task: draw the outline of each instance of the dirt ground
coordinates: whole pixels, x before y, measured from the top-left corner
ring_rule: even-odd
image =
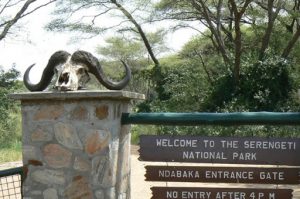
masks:
[[[211,183],[184,183],[150,182],[146,182],[144,179],[145,171],[144,167],[147,165],[168,165],[168,163],[162,163],[142,162],[138,160],[138,146],[132,146],[131,163],[131,169],[132,167],[131,176],[131,199],[151,199],[152,194],[150,188],[154,186],[167,186],[172,187],[170,186],[187,187],[225,187],[258,188],[270,188],[274,189],[281,188],[294,189],[293,195],[293,199],[300,199],[300,186],[288,186],[266,185],[257,185],[237,184],[233,184],[217,183],[219,184]],[[10,168],[21,166],[23,164],[20,162],[13,162],[0,165],[0,170],[4,170]],[[188,164],[195,166],[200,164]],[[185,165],[178,163],[174,165]],[[205,166],[209,166],[206,163]]]

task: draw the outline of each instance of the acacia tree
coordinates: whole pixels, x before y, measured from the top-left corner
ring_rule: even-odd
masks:
[[[147,52],[154,65],[151,76],[151,80],[157,93],[159,99],[163,92],[164,92],[161,86],[162,82],[161,66],[157,57],[157,52],[155,52],[154,45],[151,41],[148,34],[144,31],[143,25],[145,22],[144,14],[152,12],[148,9],[153,8],[151,0],[100,0],[102,1],[94,0],[69,0],[71,1],[58,0],[56,11],[53,13],[59,17],[53,20],[46,28],[51,31],[67,31],[84,33],[90,36],[87,38],[99,35],[108,31],[113,31],[127,35],[130,34],[138,35],[141,41],[142,41]]]
[[[47,27],[48,30],[55,31],[73,31],[82,32],[90,35],[91,36],[96,36],[110,30],[114,30],[118,32],[131,32],[139,34],[150,57],[156,67],[159,67],[159,62],[147,36],[141,25],[143,22],[139,14],[141,10],[146,13],[147,5],[151,2],[147,0],[143,0],[143,2],[137,1],[128,1],[106,0],[99,1],[95,0],[73,0],[67,1],[59,0],[57,4],[57,8],[54,13],[59,17],[53,20]],[[126,9],[126,3],[130,4],[131,9]],[[103,16],[107,17],[104,23],[103,21]],[[110,17],[111,19],[111,23],[106,20]]]
[[[34,0],[4,0],[0,1],[0,41],[4,39],[11,31],[12,27],[16,25],[18,21],[19,21],[23,18],[33,13],[41,8],[46,6],[56,1],[57,0],[44,0],[40,1]]]
[[[290,34],[287,41],[280,54],[284,58],[288,57],[300,36],[300,4],[298,0],[249,0],[237,1],[231,0],[227,1],[219,0],[211,0],[207,1],[201,0],[160,0],[156,6],[158,12],[157,17],[153,20],[175,20],[180,22],[179,27],[190,27],[191,22],[198,22],[203,25],[208,29],[210,34],[204,34],[211,39],[211,41],[217,51],[221,56],[225,64],[232,72],[234,80],[238,86],[240,77],[242,60],[245,52],[245,46],[243,28],[249,27],[258,29],[260,34],[258,37],[261,38],[260,47],[256,49],[257,57],[257,61],[262,60],[265,56],[266,51],[270,46],[270,41],[275,28],[275,23],[285,27]]]

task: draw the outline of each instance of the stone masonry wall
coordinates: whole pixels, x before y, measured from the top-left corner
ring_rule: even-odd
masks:
[[[25,180],[23,184],[23,198],[30,199],[59,199],[63,198],[68,199],[130,199],[130,141],[129,126],[121,126],[120,120],[122,112],[129,112],[129,101],[113,100],[86,99],[82,100],[53,100],[44,100],[22,101],[23,133],[23,163],[25,166]]]

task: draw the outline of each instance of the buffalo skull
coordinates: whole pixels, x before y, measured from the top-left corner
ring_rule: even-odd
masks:
[[[126,71],[125,70],[126,76],[119,82],[115,82],[110,80],[105,76],[102,68],[97,58],[90,53],[85,51],[77,51],[74,53],[72,55],[65,51],[56,51],[50,58],[47,65],[42,74],[40,82],[36,84],[31,83],[29,79],[29,73],[34,64],[29,67],[25,72],[24,77],[24,83],[27,88],[31,91],[41,91],[47,88],[50,83],[55,73],[57,77],[55,88],[60,91],[77,90],[84,88],[86,83],[90,80],[89,73],[93,74],[97,78],[99,82],[107,88],[113,90],[120,90],[124,88],[128,83],[131,77],[131,72],[129,68],[126,63],[122,61]]]

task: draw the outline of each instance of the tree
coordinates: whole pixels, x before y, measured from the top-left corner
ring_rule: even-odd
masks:
[[[155,55],[150,42],[145,32],[142,27],[143,21],[138,21],[137,19],[139,15],[135,14],[147,7],[136,1],[128,1],[106,0],[102,1],[90,0],[75,0],[67,1],[59,0],[57,5],[57,9],[54,13],[59,17],[53,20],[47,27],[48,30],[55,31],[69,31],[76,32],[74,31],[85,33],[91,36],[96,36],[105,32],[111,30],[115,29],[115,31],[124,33],[125,32],[129,32],[138,33],[143,42],[146,49],[155,66],[159,67],[159,62]],[[108,25],[102,22],[103,16],[110,17],[112,22]],[[130,6],[131,10],[126,8],[126,1]],[[143,3],[149,4],[148,0],[144,0]],[[122,17],[117,17],[120,13]],[[88,13],[87,15],[81,13]]]
[[[12,29],[17,23],[19,21],[23,18],[48,5],[56,1],[57,0],[49,0],[42,2],[44,3],[39,3],[42,1],[32,0],[26,0],[24,3],[24,0],[2,0],[0,3],[0,41],[4,39],[8,34],[10,34]]]
[[[158,112],[196,112],[216,112],[271,111],[299,111],[299,98],[290,94],[295,88],[294,79],[295,72],[291,70],[292,66],[289,62],[268,49],[265,54],[264,60],[260,62],[254,63],[250,53],[244,58],[241,72],[239,90],[234,85],[231,71],[222,70],[221,56],[214,53],[214,48],[207,37],[199,35],[191,40],[184,46],[180,52],[173,56],[165,57],[160,60],[165,81],[163,86],[169,95],[168,100],[155,100],[150,105],[150,110]],[[155,131],[159,134],[185,135],[190,134],[195,135],[242,136],[261,136],[274,137],[278,136],[282,137],[299,135],[299,128],[289,127],[251,126],[217,127],[204,126],[196,127],[160,126]],[[285,44],[285,38],[287,34],[282,26],[277,29],[274,33],[278,36],[270,40],[270,45],[272,49]],[[248,48],[253,49],[259,39],[249,27],[245,32],[244,38]],[[300,51],[300,45],[297,45],[291,55]],[[299,66],[300,62],[292,62]]]
[[[127,88],[132,91],[145,93],[147,98],[147,99],[151,99],[155,96],[155,92],[153,83],[152,78],[152,71],[153,65],[151,61],[148,56],[147,50],[145,48],[143,43],[138,35],[134,34],[126,37],[120,36],[109,37],[105,40],[106,44],[105,46],[98,46],[97,49],[98,54],[103,55],[101,61],[105,62],[104,67],[106,72],[108,72],[110,77],[115,77],[120,78],[121,74],[120,73],[121,69],[117,67],[120,66],[120,60],[125,61],[131,68],[132,74],[132,78],[128,87]],[[164,52],[169,49],[165,45],[164,39],[165,31],[163,30],[158,30],[158,31],[145,34],[151,43],[153,48],[153,52],[156,54]]]
[[[58,18],[53,20],[46,28],[51,31],[65,31],[78,32],[87,34],[91,37],[96,36],[110,30],[114,30],[119,33],[128,34],[139,35],[141,41],[142,41],[147,52],[154,65],[154,66],[151,72],[151,80],[160,99],[164,92],[161,86],[162,77],[160,64],[155,51],[154,46],[150,39],[149,34],[146,33],[143,27],[145,20],[142,16],[151,8],[151,0],[106,0],[102,1],[90,0],[72,0],[68,1],[58,0],[57,8],[54,14],[58,16]],[[102,23],[109,17],[111,18],[111,23]],[[103,19],[105,15],[107,18]],[[82,14],[87,13],[89,14]]]
[[[255,62],[264,60],[266,51],[270,46],[270,42],[272,38],[272,34],[278,25],[285,26],[290,34],[286,43],[281,50],[280,56],[287,59],[300,36],[300,27],[299,16],[300,10],[299,1],[295,0],[266,0],[268,1],[254,0],[236,1],[232,0],[226,1],[220,0],[214,1],[192,0],[160,0],[156,6],[159,11],[155,20],[176,20],[180,22],[180,26],[185,23],[184,27],[191,26],[190,22],[198,22],[203,25],[208,29],[210,34],[203,34],[212,40],[211,41],[217,51],[221,56],[224,62],[224,66],[230,69],[236,86],[238,87],[240,80],[241,68],[246,46],[244,42],[244,34],[243,30],[247,27],[251,27],[259,32],[260,41],[257,45],[261,46],[254,51],[257,55]]]
[[[186,44],[179,54],[188,62],[195,61],[194,66],[203,67],[203,72],[206,76],[207,85],[209,91],[205,100],[203,100],[200,110],[212,112],[218,111],[222,112],[235,111],[277,111],[290,110],[291,104],[298,104],[293,95],[297,88],[296,80],[299,82],[299,73],[295,71],[299,69],[300,63],[297,55],[300,49],[300,44],[296,45],[291,55],[294,59],[289,61],[278,55],[278,51],[281,51],[286,43],[286,39],[290,36],[282,26],[276,26],[274,30],[273,34],[277,36],[270,38],[269,48],[266,50],[263,61],[257,61],[257,55],[255,51],[260,41],[256,30],[251,27],[243,28],[244,36],[243,41],[245,45],[240,78],[240,83],[238,87],[235,84],[232,71],[224,69],[220,55],[214,53],[214,48],[209,39],[204,36],[198,36]]]

